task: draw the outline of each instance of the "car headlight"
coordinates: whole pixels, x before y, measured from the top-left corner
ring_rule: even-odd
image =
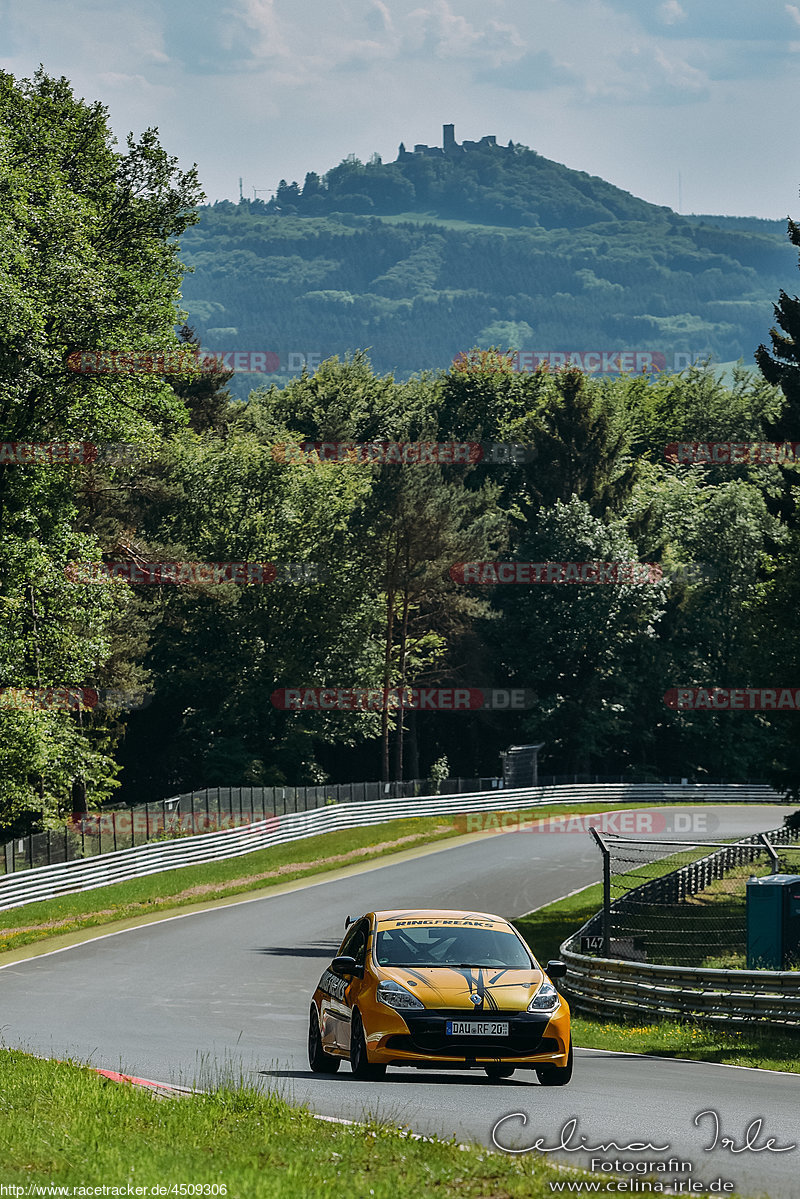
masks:
[[[558,1006],[559,1000],[558,994],[554,986],[547,980],[545,980],[528,1006],[528,1012],[553,1010]]]
[[[424,1004],[406,988],[394,981],[384,981],[378,984],[377,993],[377,1000],[397,1010],[410,1009],[424,1009]]]

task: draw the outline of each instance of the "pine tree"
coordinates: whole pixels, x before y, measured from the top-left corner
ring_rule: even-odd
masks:
[[[770,330],[772,353],[761,343],[755,353],[756,361],[765,379],[782,390],[786,401],[775,419],[765,421],[766,437],[779,442],[800,441],[800,298],[790,296],[781,288],[778,303],[772,306],[778,327]],[[787,523],[798,523],[795,486],[797,481],[796,470],[792,468],[780,467],[783,478],[782,493],[768,501],[771,510]],[[793,245],[800,247],[800,225],[788,218],[788,236]]]
[[[767,426],[768,435],[777,440],[800,440],[800,300],[797,296],[791,297],[781,288],[779,302],[773,306],[776,322],[780,329],[773,327],[770,331],[772,354],[763,343],[756,350],[755,357],[761,371],[767,381],[780,387],[786,398],[786,404],[777,419]],[[800,224],[788,219],[788,235],[792,244],[800,248]]]
[[[184,402],[190,414],[190,423],[195,432],[202,433],[206,432],[223,433],[227,426],[231,397],[226,385],[235,372],[218,367],[216,362],[209,359],[202,364],[199,372],[186,375],[169,375],[168,380],[173,390]],[[190,346],[199,354],[202,347],[193,327],[184,324],[179,333],[181,344]]]

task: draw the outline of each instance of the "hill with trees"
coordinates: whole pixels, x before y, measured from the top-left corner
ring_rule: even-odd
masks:
[[[646,202],[598,178],[564,167],[521,145],[500,147],[485,139],[461,155],[401,152],[396,162],[383,164],[377,156],[365,164],[351,157],[321,176],[310,170],[302,185],[282,181],[271,201],[222,202],[200,209],[200,222],[182,238],[183,258],[195,271],[184,280],[183,301],[206,348],[266,349],[277,355],[276,377],[286,380],[310,354],[312,363],[368,347],[374,367],[404,377],[419,369],[445,367],[460,352],[476,345],[532,351],[643,350],[664,354],[668,370],[698,358],[753,363],[753,352],[772,319],[772,301],[795,267],[783,223],[742,218],[686,217]],[[257,378],[236,377],[231,388],[243,399]]]

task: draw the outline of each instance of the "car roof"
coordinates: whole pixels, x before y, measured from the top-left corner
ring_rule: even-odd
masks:
[[[444,920],[448,922],[461,923],[467,926],[472,926],[477,922],[484,924],[499,924],[508,928],[508,922],[504,918],[494,914],[469,910],[431,909],[415,908],[417,909],[397,909],[377,911],[374,916],[378,926],[393,924],[398,921],[413,920],[428,922]]]

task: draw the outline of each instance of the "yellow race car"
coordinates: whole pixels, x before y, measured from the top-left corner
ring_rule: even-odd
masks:
[[[343,1059],[350,1061],[352,1074],[361,1079],[380,1079],[388,1066],[453,1069],[482,1067],[491,1079],[509,1078],[516,1068],[534,1069],[541,1085],[564,1086],[571,1079],[573,1058],[569,1007],[551,982],[566,975],[565,963],[551,960],[544,971],[518,933],[506,920],[491,914],[449,910],[396,910],[371,913],[345,923],[346,933],[337,955],[323,974],[311,1002],[308,1041],[309,1065],[315,1073],[334,1073]]]

